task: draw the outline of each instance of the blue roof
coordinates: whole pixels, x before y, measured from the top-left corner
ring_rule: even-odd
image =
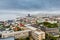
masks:
[[[9,37],[7,38],[0,38],[0,40],[14,40],[14,37]]]

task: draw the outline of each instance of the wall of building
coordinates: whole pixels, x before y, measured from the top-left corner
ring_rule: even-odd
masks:
[[[27,30],[23,31],[19,31],[10,33],[6,33],[2,34],[2,38],[5,38],[13,36],[16,38],[20,38],[23,37],[24,38],[29,36],[29,31]]]
[[[45,39],[45,33],[38,34],[33,31],[31,33],[32,38],[36,40],[40,40]]]

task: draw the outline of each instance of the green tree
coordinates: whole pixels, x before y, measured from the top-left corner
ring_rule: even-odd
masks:
[[[54,24],[47,22],[43,22],[42,24],[47,27],[49,28],[53,28],[58,27],[58,24],[56,23],[52,23]]]

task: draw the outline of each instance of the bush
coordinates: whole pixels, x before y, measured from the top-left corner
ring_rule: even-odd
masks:
[[[46,39],[44,40],[57,40],[58,38],[59,37],[54,37],[49,34],[46,34]]]

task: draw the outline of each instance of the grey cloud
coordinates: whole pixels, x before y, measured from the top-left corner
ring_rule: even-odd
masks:
[[[35,10],[60,10],[60,0],[0,0],[0,9],[18,9],[22,10],[20,9],[25,10],[25,9],[28,10],[32,10],[30,9]]]

